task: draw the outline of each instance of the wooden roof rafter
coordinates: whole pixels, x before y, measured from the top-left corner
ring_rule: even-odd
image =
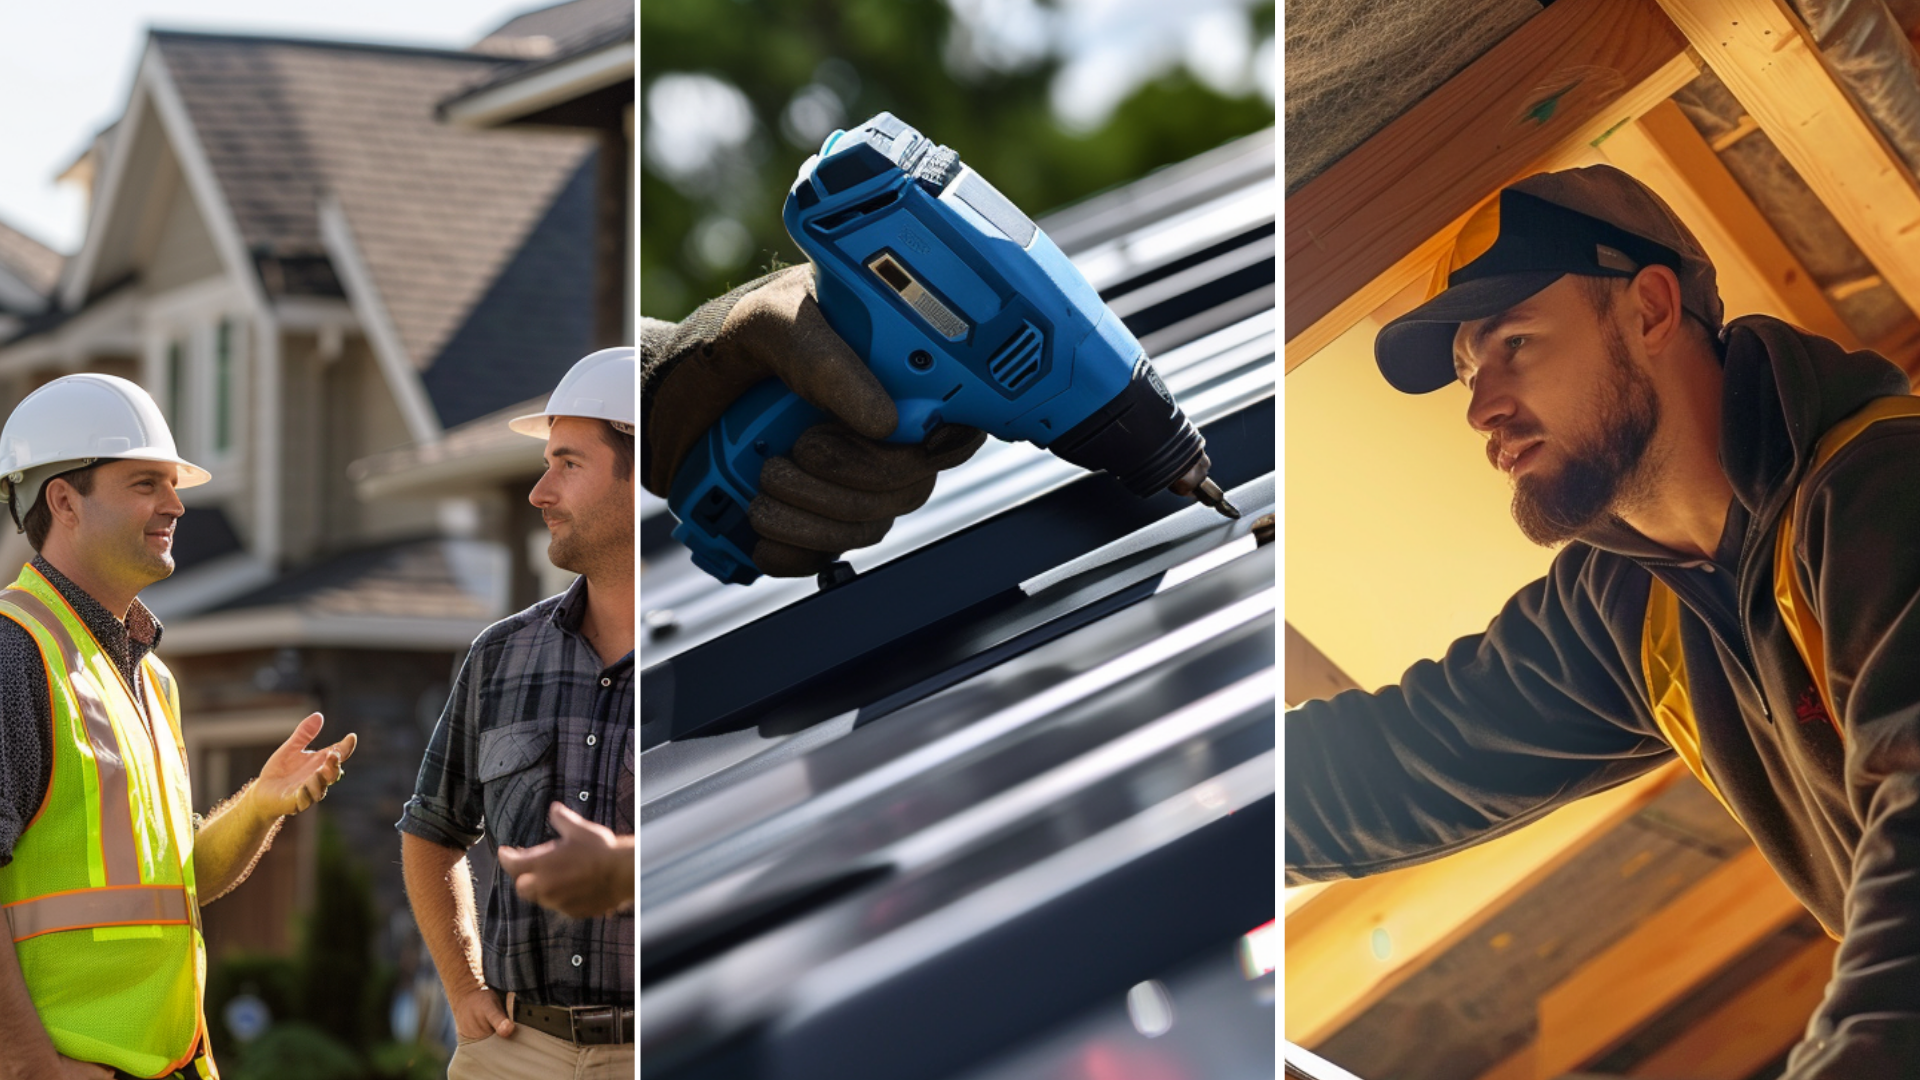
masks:
[[[1290,371],[1389,299],[1432,271],[1460,223],[1485,197],[1513,179],[1584,157],[1598,139],[1668,98],[1699,72],[1685,39],[1652,0],[1558,0],[1412,108],[1286,199],[1286,369]]]
[[[1782,0],[1657,0],[1677,28],[1836,219],[1889,286],[1914,312],[1920,312],[1920,184],[1827,66],[1805,26]]]

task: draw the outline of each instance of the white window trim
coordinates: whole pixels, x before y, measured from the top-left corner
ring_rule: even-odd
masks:
[[[229,497],[244,491],[242,475],[253,433],[252,390],[256,332],[245,293],[221,276],[150,297],[145,307],[144,328],[147,388],[162,405],[181,455],[213,473],[211,482],[187,493],[195,501]],[[216,355],[219,326],[224,319],[230,326],[233,366],[229,400],[229,445],[224,452],[215,453]],[[172,415],[170,347],[180,342],[186,369],[182,385],[184,417]]]

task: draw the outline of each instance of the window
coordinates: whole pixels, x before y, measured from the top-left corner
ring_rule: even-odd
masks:
[[[167,343],[166,380],[166,414],[170,425],[177,433],[184,434],[185,428],[184,416],[186,379],[186,369],[185,349],[181,340],[175,339]]]
[[[217,326],[213,372],[214,388],[212,445],[215,456],[223,456],[231,449],[233,442],[233,320],[223,318]]]
[[[166,312],[156,319],[149,342],[145,382],[164,414],[180,455],[216,473],[229,472],[247,437],[249,418],[247,412],[249,327],[243,318],[227,314],[224,306],[207,305]]]

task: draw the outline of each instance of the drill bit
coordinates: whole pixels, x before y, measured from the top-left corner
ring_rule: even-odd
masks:
[[[1213,508],[1227,518],[1237,520],[1243,515],[1226,498],[1222,490],[1211,478],[1202,481],[1193,492],[1193,497],[1199,502]]]

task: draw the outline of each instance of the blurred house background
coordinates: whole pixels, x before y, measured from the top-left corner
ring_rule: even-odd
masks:
[[[310,710],[327,713],[329,733],[359,732],[353,773],[318,813],[296,818],[242,888],[206,910],[212,957],[292,953],[317,895],[322,831],[373,901],[370,966],[409,986],[421,951],[406,912],[394,829],[461,654],[480,628],[565,585],[545,559],[546,531],[525,498],[542,469],[541,444],[506,431],[505,417],[536,409],[571,363],[592,349],[632,341],[630,253],[635,32],[630,0],[573,0],[515,17],[464,50],[155,29],[147,37],[123,112],[64,173],[89,193],[84,242],[66,257],[0,226],[0,410],[52,378],[80,370],[113,373],[142,383],[163,407],[183,454],[213,472],[213,482],[186,492],[173,577],[142,594],[167,626],[161,651],[181,680],[198,810],[233,792]],[[9,577],[32,554],[24,539],[5,530],[0,561]],[[368,1038],[387,1038],[388,1001],[365,1003]],[[396,1004],[395,1016],[429,1023],[432,1001]]]

